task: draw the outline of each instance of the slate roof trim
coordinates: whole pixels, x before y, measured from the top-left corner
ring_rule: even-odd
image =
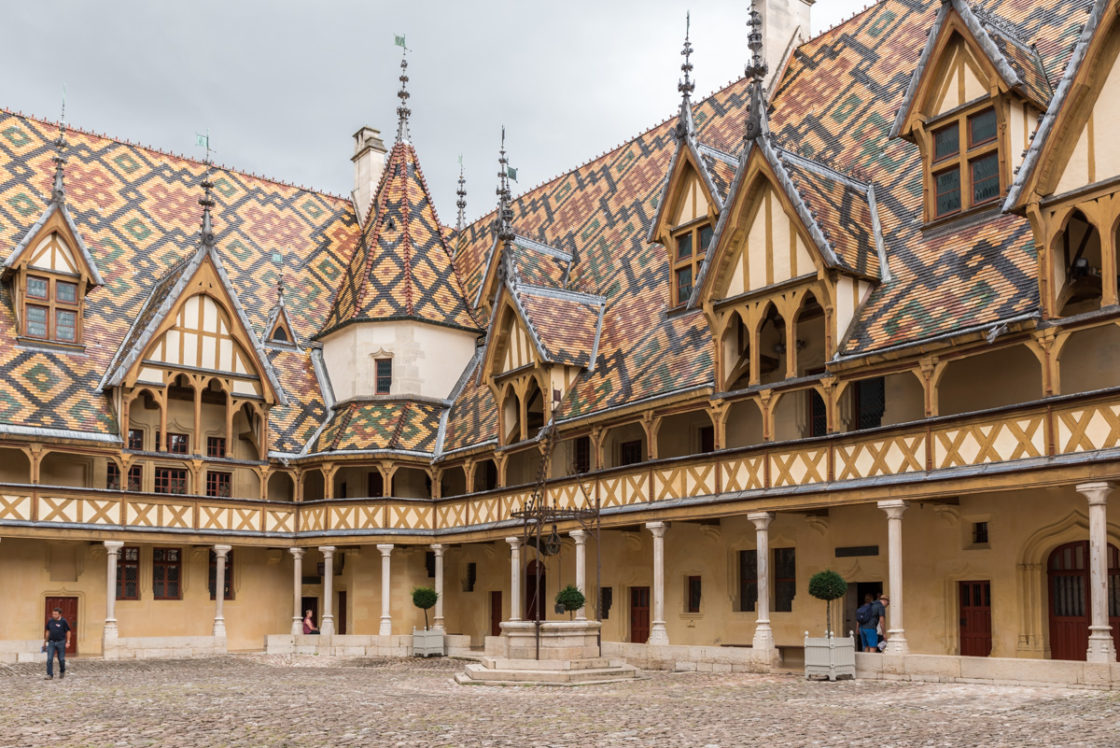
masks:
[[[562,249],[557,248],[515,233],[512,244],[513,248],[520,247],[533,250],[570,264],[574,258],[573,253]],[[476,308],[480,307],[484,301],[482,297],[485,287],[485,280],[491,276],[491,271],[496,261],[501,261],[502,254],[498,239],[495,235],[490,248],[482,275],[483,282],[480,283],[473,302]]]
[[[1016,174],[1002,207],[1003,212],[1012,212],[1017,206],[1025,183],[1037,166],[1040,155],[1050,136],[1058,114],[1062,111],[1073,86],[1073,82],[1086,58],[1089,47],[1103,19],[1109,0],[1095,0],[1094,6],[1089,13],[1080,35],[1049,105],[1029,145],[1027,153]]]
[[[0,267],[6,272],[16,265],[21,255],[29,248],[30,243],[37,235],[42,228],[56,212],[60,213],[78,246],[78,252],[90,271],[94,286],[100,286],[104,284],[97,265],[75,224],[65,203],[51,200],[47,208],[41,216],[29,229],[16,247]]]
[[[0,434],[6,434],[22,436],[30,436],[48,439],[68,439],[106,443],[117,445],[123,444],[123,440],[119,435],[96,432],[89,432],[58,428],[24,426],[16,424],[0,424]]]
[[[474,371],[480,364],[485,352],[485,346],[476,347],[475,352],[453,387],[448,399],[452,406],[458,399],[460,394],[467,384]],[[442,454],[448,419],[452,408],[448,407],[441,415],[436,441],[433,450],[434,457],[438,459]]]
[[[668,209],[668,191],[670,187],[670,179],[680,161],[682,152],[686,150],[691,153],[699,174],[718,212],[723,210],[724,201],[702,157],[699,144],[690,126],[685,137],[678,141],[678,147],[674,153],[667,169],[665,181],[658,199],[657,210],[650,225],[646,241],[655,242],[657,238],[655,234],[657,228],[665,218],[665,214]]]

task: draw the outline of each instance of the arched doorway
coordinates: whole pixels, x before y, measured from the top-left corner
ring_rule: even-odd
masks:
[[[525,594],[526,606],[525,619],[529,621],[546,620],[547,614],[544,602],[547,598],[546,571],[544,564],[535,559],[529,562],[526,568],[525,583]]]
[[[1047,562],[1050,618],[1050,647],[1052,659],[1069,660],[1086,660],[1090,620],[1089,586],[1090,588],[1089,541],[1076,541],[1059,546],[1051,553]],[[1120,553],[1115,546],[1108,544],[1108,568],[1109,586],[1108,613],[1114,642],[1120,651]]]

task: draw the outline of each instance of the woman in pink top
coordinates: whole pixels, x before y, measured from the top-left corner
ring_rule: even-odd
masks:
[[[319,634],[320,632],[314,625],[312,610],[306,610],[303,622],[303,632],[305,635],[312,634]]]

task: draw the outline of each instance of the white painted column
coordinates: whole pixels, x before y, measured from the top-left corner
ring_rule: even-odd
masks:
[[[103,631],[103,654],[108,653],[110,649],[115,648],[118,637],[118,628],[115,616],[115,606],[117,589],[118,565],[119,554],[123,545],[122,541],[107,541],[102,542],[107,552],[106,614]]]
[[[1088,499],[1089,515],[1090,619],[1087,662],[1116,663],[1116,651],[1108,616],[1108,584],[1107,501],[1113,486],[1105,482],[1078,484],[1076,489]]]
[[[665,522],[647,522],[645,526],[651,533],[653,537],[653,583],[652,598],[653,613],[648,644],[653,645],[668,645],[669,641],[664,616],[664,538],[666,527]]]
[[[511,572],[510,621],[521,621],[520,610],[521,603],[520,598],[520,551],[521,539],[517,537],[508,537],[504,540],[510,545],[511,551]]]
[[[303,631],[302,622],[303,613],[302,606],[302,560],[305,552],[303,548],[295,547],[289,547],[289,551],[293,558],[293,613],[291,629],[291,635],[302,635]]]
[[[213,636],[224,639],[226,635],[224,616],[224,595],[227,555],[232,547],[228,545],[215,545],[213,549],[216,558],[215,585],[215,597],[216,603],[213,627]]]
[[[335,550],[335,546],[322,546],[318,548],[323,555],[324,561],[323,586],[323,610],[320,623],[320,637],[332,637],[335,630],[333,610],[333,555]]]
[[[379,636],[388,636],[392,634],[392,623],[390,609],[390,555],[394,547],[392,544],[378,544],[377,548],[381,554],[381,613],[379,631]]]
[[[577,529],[569,533],[575,544],[575,566],[576,586],[585,597],[585,604],[576,611],[575,618],[579,620],[586,620],[586,598],[587,594],[586,583],[586,542],[587,534],[585,530]]]
[[[757,579],[756,624],[752,642],[752,649],[767,653],[766,657],[770,658],[770,651],[774,650],[774,640],[770,621],[769,574],[769,549],[768,528],[773,518],[773,514],[768,512],[754,512],[747,515],[748,519],[756,526],[756,575]]]
[[[902,516],[908,506],[907,501],[897,500],[878,501],[878,507],[886,512],[888,519],[889,607],[887,611],[888,627],[886,632],[887,640],[884,652],[888,654],[905,654],[909,651],[904,632],[903,612]]]

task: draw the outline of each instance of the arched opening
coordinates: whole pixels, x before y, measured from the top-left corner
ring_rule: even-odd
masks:
[[[1049,604],[1050,650],[1052,659],[1071,660],[1085,660],[1087,655],[1090,619],[1090,602],[1089,541],[1083,540],[1063,544],[1052,551],[1047,562]],[[1109,544],[1107,552],[1108,568],[1108,614],[1115,646],[1120,649],[1120,553],[1115,546]]]
[[[827,355],[826,346],[826,325],[824,311],[814,293],[810,290],[803,298],[796,318],[795,333],[797,376],[806,376],[823,372]]]
[[[977,411],[1037,400],[1042,397],[1042,381],[1041,364],[1035,355],[1024,345],[1016,345],[952,361],[947,366],[938,383],[939,415],[949,415]],[[992,372],[1015,372],[1016,377],[992,376]]]
[[[26,455],[18,449],[0,448],[0,483],[27,484],[31,483],[30,468],[30,462]]]
[[[739,312],[735,311],[731,315],[722,337],[723,389],[727,391],[732,391],[748,387],[750,380],[750,332]]]
[[[645,432],[639,423],[629,423],[611,429],[605,437],[604,446],[604,459],[607,467],[615,467],[635,464],[645,461],[648,453]]]
[[[525,578],[525,619],[529,621],[542,621],[547,619],[546,599],[548,601],[547,582],[547,577],[545,565],[537,559],[531,559],[526,567]]]
[[[544,397],[541,389],[535,377],[530,382],[525,395],[526,403],[526,429],[525,438],[533,438],[544,425]]]
[[[863,379],[848,383],[838,400],[838,413],[841,431],[854,431],[911,422],[924,418],[924,391],[920,380],[909,370],[883,376]]]
[[[512,486],[536,483],[540,466],[541,452],[534,444],[527,448],[512,452],[508,456],[506,464],[506,486]]]
[[[225,457],[229,455],[230,446],[227,442],[226,420],[230,396],[219,378],[211,378],[204,384],[201,394],[201,417],[198,451],[209,457]]]
[[[431,480],[427,472],[421,469],[408,467],[401,467],[396,470],[392,478],[390,496],[404,498],[431,498]]]
[[[508,444],[521,441],[520,404],[512,386],[507,386],[504,392],[502,402],[502,423],[504,431],[504,443]]]
[[[666,416],[661,422],[657,434],[658,449],[657,454],[659,459],[706,453],[714,451],[714,429],[711,419],[704,409]]]
[[[1068,220],[1064,229],[1056,238],[1052,253],[1052,268],[1056,298],[1055,308],[1061,316],[1069,316],[1099,308],[1102,294],[1102,267],[1101,242],[1099,233],[1082,212],[1075,209]]]
[[[92,459],[74,454],[59,452],[50,452],[41,460],[39,474],[39,483],[43,485],[77,487],[92,487]]]
[[[147,388],[132,392],[128,415],[129,415],[128,430],[125,436],[125,445],[127,449],[137,451],[158,451],[155,434],[159,430],[160,418],[160,404],[154,392]]]
[[[1060,386],[1061,394],[1076,394],[1120,385],[1120,325],[1111,322],[1104,325],[1077,331],[1068,338],[1059,353]]]
[[[440,484],[442,497],[449,497],[462,495],[467,493],[466,478],[465,469],[461,466],[454,466],[443,469]]]
[[[252,403],[242,403],[234,417],[233,428],[237,443],[236,451],[232,456],[244,459],[259,459],[263,451],[260,447],[260,436],[261,414]]]
[[[303,477],[303,486],[302,497],[304,501],[311,501],[322,500],[325,496],[324,480],[323,473],[318,469],[311,469],[306,472]]]
[[[498,487],[498,474],[497,467],[493,460],[487,459],[476,464],[474,474],[474,483],[473,490],[476,492],[493,490]]]
[[[747,446],[763,442],[763,417],[760,405],[756,399],[752,398],[732,403],[727,416],[726,427],[726,447],[730,448]]]
[[[269,477],[267,487],[267,499],[274,501],[285,501],[290,502],[294,500],[295,483],[291,475],[285,471],[273,471]]]
[[[785,321],[774,305],[769,304],[761,322],[758,335],[759,355],[759,380],[761,384],[767,384],[783,381],[786,377],[786,342]]]
[[[592,459],[591,438],[586,435],[580,435],[559,441],[554,447],[550,467],[550,474],[552,478],[557,478],[588,473],[592,468]]]
[[[244,498],[258,499],[260,495],[260,475],[256,470],[246,469],[238,469],[233,472],[233,487],[229,497]],[[216,472],[222,472],[207,470],[204,479],[206,483],[206,495],[226,496],[219,488],[217,493],[213,493],[213,481],[210,474]]]

